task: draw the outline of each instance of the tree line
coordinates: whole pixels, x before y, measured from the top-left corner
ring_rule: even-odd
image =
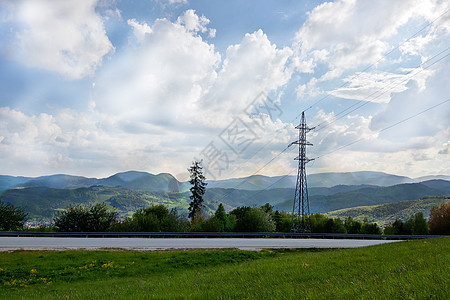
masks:
[[[169,209],[163,205],[156,205],[143,209],[138,210],[130,217],[121,220],[118,213],[102,203],[89,206],[79,205],[70,207],[55,217],[53,224],[50,228],[41,228],[41,230],[67,232],[205,232],[291,232],[292,215],[284,211],[274,210],[273,206],[268,203],[260,207],[238,207],[227,213],[220,203],[214,214],[208,217],[198,213],[195,219],[183,215],[176,209]],[[450,234],[450,202],[432,208],[428,222],[421,211],[411,216],[405,221],[398,219],[382,228],[376,224],[367,220],[359,221],[349,217],[343,220],[339,218],[331,218],[319,213],[310,215],[311,233],[383,234],[388,235],[395,235]],[[27,214],[20,208],[14,207],[11,203],[0,203],[0,231],[23,230]]]
[[[273,206],[268,203],[260,207],[238,207],[227,213],[221,202],[213,215],[208,217],[203,214],[203,196],[206,190],[206,179],[203,173],[201,162],[194,161],[188,170],[190,174],[191,194],[187,217],[181,214],[175,209],[170,210],[163,205],[156,205],[143,209],[137,210],[132,216],[121,220],[117,212],[109,209],[104,203],[98,203],[90,207],[80,205],[69,207],[54,218],[54,227],[46,230],[68,232],[103,232],[107,231],[118,232],[258,232],[290,232],[292,225],[292,214],[282,211],[274,210]],[[331,218],[319,213],[313,214],[306,220],[311,226],[311,232],[316,233],[380,234],[395,235],[450,234],[450,202],[431,208],[428,222],[420,211],[404,222],[399,219],[388,225],[383,230],[375,223],[371,223],[366,218],[362,222],[349,217],[343,220],[336,218]],[[17,208],[9,203],[0,202],[0,230],[8,231],[23,229],[27,215],[21,208]]]

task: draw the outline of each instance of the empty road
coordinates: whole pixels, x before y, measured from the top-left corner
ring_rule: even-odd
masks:
[[[235,248],[245,250],[257,250],[267,248],[351,248],[362,247],[387,243],[398,242],[393,240],[366,240],[344,239],[301,239],[241,238],[76,238],[32,237],[0,237],[0,251],[25,250],[70,250],[85,249],[89,250],[108,249],[117,249],[146,251],[176,249],[204,249]]]

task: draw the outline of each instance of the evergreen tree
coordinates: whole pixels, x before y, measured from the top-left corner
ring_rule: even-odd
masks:
[[[194,224],[201,215],[201,210],[203,206],[203,196],[206,190],[207,183],[205,182],[206,178],[203,174],[201,163],[202,162],[194,161],[191,166],[188,170],[190,174],[190,179],[189,183],[193,186],[190,189],[192,195],[190,197],[191,200],[189,208],[189,214],[188,216]]]
[[[222,203],[220,203],[214,215],[214,217],[220,221],[221,226],[220,231],[232,231],[233,228],[232,223],[230,216],[226,214],[224,207]]]

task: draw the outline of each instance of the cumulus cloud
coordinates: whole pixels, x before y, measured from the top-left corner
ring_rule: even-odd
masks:
[[[245,35],[240,43],[229,47],[223,61],[213,45],[204,40],[199,34],[210,31],[207,25],[210,21],[203,16],[197,16],[193,10],[188,10],[179,17],[175,23],[165,19],[158,19],[151,25],[131,20],[127,21],[134,30],[144,28],[145,34],[141,34],[142,30],[135,32],[141,39],[138,47],[117,58],[118,62],[104,69],[97,78],[95,89],[95,108],[98,112],[117,115],[139,122],[155,124],[163,126],[177,126],[186,130],[194,128],[211,128],[218,130],[227,125],[236,114],[240,114],[261,91],[275,91],[289,81],[292,71],[287,65],[292,52],[289,47],[278,49],[261,30]]]
[[[96,110],[103,113],[112,114],[137,121],[170,126],[175,121],[184,123],[193,122],[189,115],[196,107],[196,103],[217,75],[216,71],[221,59],[213,46],[204,41],[198,33],[202,29],[191,24],[189,28],[177,22],[173,23],[166,19],[157,19],[151,26],[143,22],[139,24],[133,20],[128,21],[134,32],[140,40],[140,45],[131,49],[122,55],[116,58],[116,62],[106,67],[100,72],[96,82],[94,99]]]
[[[145,23],[140,23],[135,19],[129,19],[131,20],[127,20],[127,24],[133,28],[133,32],[137,39],[141,42],[144,40],[146,34],[148,34],[152,33],[152,29]]]
[[[217,79],[207,95],[204,96],[203,104],[212,106],[217,110],[235,114],[245,109],[254,99],[261,92],[269,93],[271,91],[275,91],[286,84],[291,77],[293,71],[289,64],[289,60],[292,54],[292,50],[288,47],[280,49],[270,41],[262,29],[250,34],[246,34],[240,43],[227,48],[226,55],[218,75]]]
[[[391,95],[394,93],[399,93],[408,89],[408,85],[410,81],[414,80],[421,90],[425,87],[425,82],[428,77],[432,75],[433,71],[429,70],[418,69],[404,74],[399,74],[386,72],[358,73],[343,79],[347,83],[347,87],[343,87],[330,91],[329,94],[341,98],[367,101],[377,103],[388,103],[391,99]]]
[[[22,1],[10,1],[9,6],[12,10],[14,23],[15,39],[14,43],[18,50],[13,54],[14,58],[28,66],[40,68],[61,74],[70,79],[78,79],[92,75],[101,64],[104,56],[113,52],[114,48],[106,34],[102,19],[95,11],[97,0],[78,1],[74,0],[62,1],[41,0],[31,1],[24,0]]]
[[[380,64],[392,58],[385,57],[386,54],[394,48],[393,41],[397,41],[396,37],[406,24],[418,24],[417,28],[423,24],[424,20],[435,23],[425,28],[420,35],[400,44],[399,50],[403,56],[421,56],[423,62],[429,57],[424,52],[427,47],[434,42],[438,42],[443,36],[448,35],[448,17],[441,14],[449,9],[448,3],[444,1],[419,1],[413,0],[396,2],[388,1],[377,1],[376,3],[352,0],[341,0],[339,1],[323,3],[312,10],[307,20],[296,34],[296,60],[301,61],[314,69],[315,76],[320,82],[332,80],[339,77],[347,71],[355,69],[362,65],[372,65],[375,69]],[[333,92],[352,98],[351,94],[357,93],[353,86],[347,89]],[[401,61],[406,58],[401,57],[396,60]],[[306,88],[299,87],[300,92]],[[320,64],[320,70],[317,69]]]

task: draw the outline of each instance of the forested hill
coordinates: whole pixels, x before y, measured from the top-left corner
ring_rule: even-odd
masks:
[[[68,189],[59,189],[44,187],[37,187],[19,188],[7,190],[0,197],[0,201],[9,202],[16,206],[23,207],[29,214],[31,219],[38,220],[50,220],[55,214],[71,205],[82,204],[90,205],[96,203],[105,202],[110,206],[115,207],[123,216],[130,215],[139,208],[144,208],[155,204],[163,204],[169,208],[177,208],[186,212],[189,201],[189,192],[158,192],[136,191],[122,187],[93,186],[88,188]],[[318,212],[325,213],[335,210],[360,206],[376,205],[390,203],[395,203],[406,200],[416,200],[428,196],[450,196],[450,181],[438,180],[433,180],[420,183],[393,185],[389,187],[367,186],[337,186],[330,188],[310,188],[310,207],[312,213]],[[205,197],[205,213],[212,213],[217,207],[219,203],[223,203],[227,211],[240,206],[260,206],[266,203],[274,205],[276,209],[288,211],[292,211],[292,204],[295,190],[291,188],[283,188],[257,191],[247,190],[216,188],[208,188]]]

